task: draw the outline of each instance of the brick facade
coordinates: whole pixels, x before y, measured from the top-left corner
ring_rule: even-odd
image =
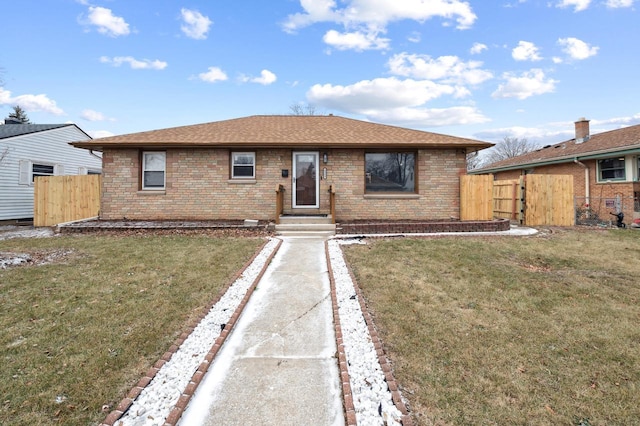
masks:
[[[364,149],[330,149],[320,151],[319,169],[327,168],[327,180],[320,180],[320,209],[292,209],[292,149],[256,149],[256,180],[230,180],[230,149],[166,149],[166,189],[162,191],[141,191],[141,151],[136,149],[103,149],[103,178],[101,219],[108,220],[130,219],[135,220],[221,220],[247,219],[270,220],[275,219],[275,190],[278,183],[285,187],[284,213],[329,213],[328,188],[333,184],[336,191],[336,220],[341,221],[371,219],[400,220],[426,220],[459,218],[459,176],[465,173],[465,151],[461,149],[429,149],[417,151],[416,164],[417,192],[413,194],[365,194]],[[326,151],[329,161],[324,165],[321,157]],[[282,169],[289,170],[289,177],[282,178]]]

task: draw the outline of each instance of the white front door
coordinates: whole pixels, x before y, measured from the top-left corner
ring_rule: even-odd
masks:
[[[319,172],[318,168],[319,156],[319,152],[293,152],[293,179],[292,204],[293,208],[319,208]]]

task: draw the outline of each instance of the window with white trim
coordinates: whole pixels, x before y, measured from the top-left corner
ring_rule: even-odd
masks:
[[[166,152],[157,152],[147,151],[142,153],[142,190],[165,190]]]
[[[599,172],[598,177],[600,181],[605,181],[609,180],[622,181],[626,180],[625,161],[625,157],[619,158],[614,158],[598,160],[598,170]]]
[[[255,179],[255,152],[231,152],[231,178],[236,179],[236,178],[243,179]]]
[[[32,163],[31,182],[34,182],[36,177],[43,176],[54,176],[55,172],[55,165],[50,165],[44,164]]]

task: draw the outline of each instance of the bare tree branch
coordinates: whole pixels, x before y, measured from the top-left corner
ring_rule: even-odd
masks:
[[[293,104],[289,106],[291,113],[291,115],[311,115],[309,116],[317,115],[317,112],[315,106],[307,104],[293,103],[295,104]]]
[[[509,137],[505,136],[502,142],[500,142],[490,149],[486,158],[486,163],[490,164],[507,159],[517,157],[533,151],[537,149],[537,147],[534,143],[530,143],[526,138]]]

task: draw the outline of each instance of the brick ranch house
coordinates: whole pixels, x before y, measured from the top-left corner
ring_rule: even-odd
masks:
[[[316,215],[330,213],[330,185],[335,191],[335,219],[343,221],[364,219],[391,220],[425,220],[459,218],[459,176],[466,173],[466,153],[493,146],[486,142],[332,116],[255,116],[103,138],[71,143],[75,147],[103,151],[101,220],[232,220],[241,219],[274,220],[276,215],[276,188],[284,188],[283,210],[285,214]]]
[[[576,208],[582,210],[589,209],[605,220],[611,220],[610,212],[624,212],[626,223],[640,217],[640,125],[637,125],[591,135],[590,131],[589,120],[582,118],[575,122],[575,138],[554,145],[550,145],[525,155],[501,161],[471,172],[471,174],[493,174],[496,180],[513,179],[526,174],[545,174],[572,175],[574,179],[574,191]]]

